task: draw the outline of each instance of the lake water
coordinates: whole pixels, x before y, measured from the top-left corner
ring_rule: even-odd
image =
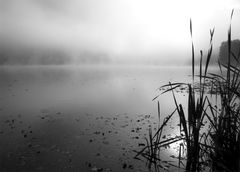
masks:
[[[123,66],[14,66],[11,67],[0,67],[0,171],[75,171],[88,172],[100,170],[105,171],[149,171],[144,161],[132,159],[136,153],[132,150],[141,150],[141,145],[146,143],[144,138],[148,136],[148,127],[156,128],[158,119],[157,110],[157,100],[159,100],[162,114],[161,120],[168,115],[174,110],[173,98],[168,94],[161,95],[156,101],[151,100],[160,93],[157,89],[160,86],[169,82],[190,82],[191,67],[177,67]],[[180,102],[186,102],[186,93],[182,92],[178,99]],[[167,155],[175,154],[174,148],[169,148],[166,153]],[[179,122],[175,119],[171,121],[173,126]],[[167,132],[171,133],[170,128]]]

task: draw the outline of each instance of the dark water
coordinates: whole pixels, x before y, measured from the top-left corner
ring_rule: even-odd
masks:
[[[134,67],[100,66],[65,66],[59,67],[49,66],[39,67],[36,66],[32,67],[0,67],[0,171],[97,171],[97,169],[104,171],[148,171],[145,162],[133,159],[134,154],[133,150],[141,150],[141,143],[146,143],[144,138],[148,136],[148,129],[151,125],[153,129],[157,127],[157,102],[152,100],[159,92],[155,90],[160,86],[171,81],[189,82],[191,69],[187,67],[178,68],[168,67]],[[174,108],[172,97],[166,94],[161,96],[158,100],[160,101],[162,115],[161,120],[167,115],[171,113]],[[176,154],[176,145],[168,149],[163,156]],[[179,101],[186,102],[185,93],[181,93],[178,97]],[[171,134],[174,130],[172,126],[173,130],[167,129],[166,133]],[[175,125],[179,121],[173,120],[171,125]]]

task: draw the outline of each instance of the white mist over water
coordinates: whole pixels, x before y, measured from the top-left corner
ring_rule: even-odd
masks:
[[[103,56],[111,61],[137,62],[139,61],[164,64],[185,64],[190,59],[191,49],[191,45],[189,29],[189,19],[192,18],[193,24],[193,36],[197,53],[200,49],[207,50],[209,42],[209,29],[215,27],[214,44],[214,48],[218,53],[218,48],[221,42],[227,40],[227,31],[229,26],[231,9],[236,8],[232,22],[232,39],[240,38],[239,31],[240,27],[239,20],[240,16],[239,9],[239,1],[235,0],[230,0],[226,1],[220,0],[203,1],[193,0],[181,0],[162,1],[152,0],[148,1],[144,0],[134,0],[130,1],[126,0],[119,1],[103,0],[98,1],[90,0],[72,0],[68,1],[58,0],[1,0],[0,20],[1,24],[0,35],[0,43],[1,53],[3,50],[7,53],[15,51],[17,54],[24,53],[20,56],[32,56],[30,51],[41,52],[40,56],[49,51],[60,50],[64,52],[74,61],[78,61],[78,59],[83,57],[88,59],[94,56]]]
[[[143,67],[105,66],[59,66],[61,67],[45,66],[16,67],[1,67],[1,86],[2,98],[5,99],[2,103],[15,108],[33,108],[41,105],[46,106],[54,103],[52,106],[59,104],[66,103],[74,104],[76,105],[81,104],[85,106],[90,106],[92,109],[103,105],[102,109],[104,108],[112,113],[122,113],[126,112],[133,113],[147,113],[152,112],[153,108],[150,104],[156,93],[156,89],[162,85],[174,80],[176,81],[179,77],[184,78],[187,83],[190,68],[176,68],[178,72],[175,71],[175,68]],[[13,86],[9,87],[8,88],[9,84]]]

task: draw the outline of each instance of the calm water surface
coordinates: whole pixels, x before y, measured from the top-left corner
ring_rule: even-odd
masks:
[[[135,154],[133,150],[141,150],[141,143],[146,143],[144,139],[147,135],[149,127],[156,128],[157,124],[157,101],[151,101],[159,93],[156,89],[160,86],[169,82],[189,82],[191,78],[188,76],[192,70],[188,67],[175,68],[173,67],[141,67],[97,66],[40,66],[20,67],[0,67],[0,74],[0,171],[82,171],[84,172],[97,171],[97,168],[106,171],[148,171],[144,161],[134,160],[133,157]],[[174,110],[174,106],[172,97],[166,94],[159,97],[162,115],[161,120]],[[178,97],[179,101],[186,102],[185,93],[181,93]],[[169,155],[176,153],[175,148],[169,148],[166,153]],[[171,134],[170,128],[165,132]],[[173,120],[172,125],[179,122]]]

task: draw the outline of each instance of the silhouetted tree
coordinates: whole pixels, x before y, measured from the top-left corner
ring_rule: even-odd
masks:
[[[240,40],[236,39],[237,40],[232,40],[231,45],[231,65],[237,66],[235,65],[240,65]],[[229,42],[225,41],[223,42],[222,43],[220,47],[219,56],[219,58],[220,62],[224,64],[227,64],[228,58],[228,43]]]

